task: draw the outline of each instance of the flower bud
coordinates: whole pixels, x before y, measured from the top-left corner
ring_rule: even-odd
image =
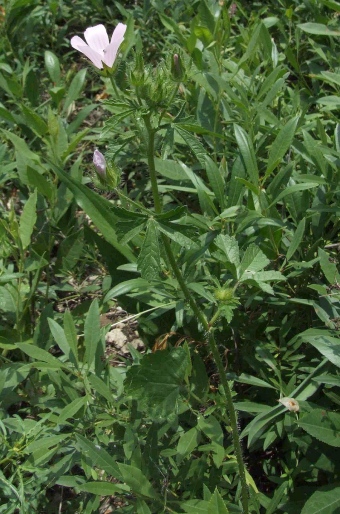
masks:
[[[93,156],[93,163],[100,178],[105,179],[106,175],[106,161],[104,155],[97,149],[95,149]]]
[[[171,71],[173,79],[177,81],[180,81],[184,79],[185,74],[180,56],[179,54],[175,53],[172,60]]]
[[[214,291],[214,296],[219,302],[226,303],[232,303],[235,301],[234,292],[232,288],[219,288]]]

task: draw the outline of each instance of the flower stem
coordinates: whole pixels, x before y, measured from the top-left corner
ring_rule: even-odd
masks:
[[[243,514],[249,514],[248,495],[248,489],[246,481],[246,472],[242,452],[237,423],[237,417],[232,398],[231,390],[226,375],[224,367],[213,332],[213,329],[202,310],[200,308],[186,284],[185,280],[175,258],[168,238],[163,234],[161,234],[163,244],[170,264],[174,274],[183,293],[195,316],[201,325],[205,333],[205,337],[214,360],[218,371],[222,387],[222,393],[225,398],[229,417],[224,421],[231,426],[234,449],[237,461],[241,486],[241,499],[243,510]],[[147,157],[155,211],[158,213],[162,213],[162,205],[158,187],[154,156],[155,152],[154,139],[156,132],[151,123],[151,116],[149,113],[143,117],[148,135]]]

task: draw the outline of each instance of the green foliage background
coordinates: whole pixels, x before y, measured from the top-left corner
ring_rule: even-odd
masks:
[[[0,513],[101,513],[107,507],[127,513],[235,513],[244,511],[238,464],[220,378],[202,325],[198,322],[165,253],[164,240],[170,245],[186,286],[212,327],[232,391],[246,472],[250,513],[335,514],[340,510],[340,382],[339,205],[340,133],[339,2],[324,0],[247,2],[150,0],[130,2],[10,0],[0,7],[0,195]],[[100,78],[92,66],[69,46],[69,38],[100,22],[112,30],[119,20],[127,24],[127,34],[115,79],[119,97],[108,78]],[[105,347],[106,327],[99,320],[118,304],[139,321],[138,330],[147,348],[143,355],[131,347],[129,355],[112,366]],[[120,182],[115,191],[107,192],[93,179],[92,153],[98,145]],[[150,171],[154,165],[163,205],[155,206]],[[294,413],[277,401],[283,397],[298,401],[300,409]],[[179,68],[174,67],[174,53],[179,55]]]

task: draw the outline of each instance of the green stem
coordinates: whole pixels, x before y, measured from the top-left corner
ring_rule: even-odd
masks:
[[[112,74],[110,74],[109,77],[113,88],[116,96],[119,100],[120,97],[120,93],[117,87],[116,83]]]
[[[248,490],[246,480],[246,475],[238,429],[236,412],[233,403],[231,391],[226,375],[222,359],[219,352],[217,344],[215,340],[212,327],[209,323],[205,315],[200,308],[186,284],[185,280],[175,258],[168,238],[162,233],[162,241],[171,267],[181,289],[196,318],[202,326],[205,333],[205,337],[214,360],[218,371],[223,391],[222,392],[226,401],[229,418],[224,421],[231,426],[234,449],[238,465],[241,488],[241,498],[243,510],[243,514],[249,514],[248,495]],[[155,130],[151,124],[151,115],[148,114],[143,117],[148,134],[148,142],[147,155],[150,178],[155,210],[157,214],[162,212],[162,205],[159,192],[154,157],[155,150],[154,143]]]

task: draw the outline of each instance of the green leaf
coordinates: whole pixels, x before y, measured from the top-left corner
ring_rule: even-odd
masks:
[[[86,396],[81,396],[83,397],[77,398],[67,405],[66,406],[60,413],[57,419],[56,418],[56,423],[57,425],[61,425],[65,423],[67,419],[72,418],[73,418],[76,413],[83,407],[86,405],[89,400],[90,399]]]
[[[95,299],[91,304],[91,305],[85,320],[84,330],[85,350],[85,361],[89,368],[93,364],[96,355],[98,344],[101,340],[100,317],[98,301]]]
[[[266,256],[260,249],[257,245],[253,244],[247,247],[242,259],[239,270],[239,278],[241,278],[245,273],[249,274],[253,274],[258,271],[262,270],[265,267],[270,263],[269,259]]]
[[[304,233],[305,229],[305,218],[303,218],[299,223],[294,234],[288,249],[286,256],[287,261],[289,261],[299,247],[303,238]]]
[[[312,494],[312,495],[307,501],[302,509],[301,514],[335,514],[339,512],[340,504],[340,487],[328,486],[317,491]]]
[[[48,131],[48,127],[46,123],[37,113],[27,106],[26,104],[21,105],[21,110],[25,118],[25,120],[29,128],[39,136],[41,137],[45,135]]]
[[[193,450],[197,447],[198,443],[198,439],[199,433],[196,427],[194,427],[183,433],[179,439],[177,447],[177,451],[179,455],[183,458],[191,454]]]
[[[105,471],[110,475],[117,479],[122,480],[122,475],[119,469],[115,459],[109,455],[109,453],[98,445],[95,444],[79,434],[76,434],[76,445],[77,449],[87,457],[90,461],[93,468],[97,467]]]
[[[161,270],[158,224],[153,218],[148,221],[146,233],[140,253],[137,262],[137,268],[141,273],[141,277],[146,280],[151,281],[158,278]]]
[[[76,364],[75,356],[70,354],[70,347],[64,331],[63,329],[57,322],[50,318],[48,318],[48,323],[53,337],[55,341],[66,357],[74,364]]]
[[[198,138],[186,130],[185,130],[177,125],[174,125],[175,130],[182,138],[187,145],[191,150],[193,154],[205,169],[206,163],[206,159],[207,153],[204,147]]]
[[[322,409],[315,409],[302,417],[298,421],[298,425],[315,438],[329,445],[336,447],[340,447],[340,414]]]
[[[134,466],[120,463],[118,463],[118,466],[123,478],[123,480],[131,489],[134,494],[145,496],[145,497],[156,498],[157,496],[151,484],[142,472],[141,470]]]
[[[101,496],[113,496],[117,493],[125,493],[130,491],[130,487],[124,484],[120,484],[109,482],[97,481],[89,482],[85,484],[77,485],[76,488],[77,490]]]
[[[32,344],[24,343],[17,343],[16,346],[22,351],[30,357],[38,361],[41,361],[58,367],[63,367],[63,364],[56,358],[46,351]]]
[[[138,400],[141,409],[145,409],[155,421],[165,419],[171,414],[175,413],[180,391],[180,387],[184,380],[188,364],[188,355],[185,349],[181,348],[177,348],[170,351],[157,351],[156,353],[144,355],[139,365],[132,366],[128,371],[125,382],[125,389],[127,394]]]
[[[229,514],[229,511],[217,488],[216,488],[209,502],[207,514]]]
[[[23,249],[26,249],[30,244],[33,231],[37,218],[36,208],[37,198],[37,191],[35,190],[29,197],[24,206],[22,213],[20,217],[19,226],[19,234],[21,241]]]
[[[235,124],[234,127],[235,136],[245,168],[251,181],[254,185],[258,187],[259,179],[259,173],[254,149],[250,138],[243,128]]]
[[[60,71],[60,65],[58,57],[52,52],[50,51],[45,51],[44,58],[45,62],[45,66],[52,81],[56,85],[58,85],[60,81],[61,72]]]
[[[71,360],[74,359],[76,365],[78,368],[78,341],[77,334],[74,321],[72,316],[69,310],[66,310],[64,317],[64,333],[71,352]]]
[[[334,285],[337,283],[340,283],[340,275],[334,262],[331,262],[329,254],[322,249],[318,247],[318,255],[320,259],[320,266],[329,284]]]
[[[299,117],[294,117],[286,123],[286,124],[280,131],[271,146],[268,160],[267,169],[263,180],[265,180],[280,163],[290,147],[293,140],[299,119]]]
[[[84,68],[77,73],[73,79],[69,87],[68,88],[68,92],[66,97],[65,100],[62,113],[66,113],[68,109],[72,103],[73,102],[78,99],[80,93],[84,85],[86,74],[86,68]]]
[[[338,30],[334,30],[329,28],[325,25],[324,24],[308,22],[308,23],[299,24],[296,26],[305,32],[312,34],[319,35],[336,36],[340,36],[340,31]]]
[[[239,255],[239,249],[237,240],[233,237],[228,235],[220,234],[215,238],[214,242],[219,249],[223,251],[228,261],[236,266],[238,266],[240,262]]]
[[[82,184],[56,166],[51,163],[49,163],[58,176],[73,193],[77,202],[82,209],[86,212],[93,222],[101,232],[103,236],[118,252],[124,256],[131,262],[135,262],[136,258],[130,249],[127,245],[122,245],[118,243],[117,236],[114,227],[117,221],[117,217],[113,214],[110,202],[103,197],[95,193],[87,187]]]
[[[106,399],[109,403],[113,403],[114,399],[113,393],[106,383],[100,378],[93,374],[88,375],[88,379],[90,383],[94,390]]]
[[[119,296],[124,295],[132,291],[137,289],[139,291],[144,291],[149,290],[150,286],[149,282],[141,278],[134,279],[128,280],[117,285],[108,292],[104,298],[104,304],[110,300]]]
[[[207,175],[212,191],[213,191],[221,209],[224,209],[225,205],[225,185],[224,180],[220,171],[218,167],[210,157],[206,155],[205,159],[206,161],[206,165],[205,167]]]
[[[311,344],[323,355],[331,362],[338,367],[340,367],[340,339],[332,336],[331,333],[325,330],[309,329],[299,334],[299,338],[303,339],[306,343]]]
[[[314,183],[307,183],[295,184],[291,186],[286,187],[275,199],[267,208],[268,209],[269,209],[277,203],[283,198],[294,193],[310,189],[318,186],[318,184],[313,182]]]

